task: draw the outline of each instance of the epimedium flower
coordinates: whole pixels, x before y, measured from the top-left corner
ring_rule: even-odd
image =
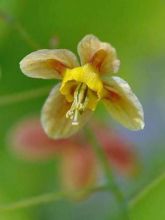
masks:
[[[102,124],[101,122],[95,121],[96,122],[92,124],[92,128],[94,132],[97,136],[99,142],[103,148],[108,161],[110,162],[110,166],[112,166],[117,173],[118,173],[125,176],[133,176],[137,174],[140,170],[140,166],[138,158],[138,153],[135,151],[134,144],[126,139],[125,137],[118,133],[113,129],[108,126]]]
[[[39,118],[34,116],[30,116],[23,119],[17,122],[10,130],[7,136],[7,144],[9,147],[9,151],[15,156],[26,161],[33,162],[44,162],[48,160],[53,159],[53,157],[58,157],[58,163],[59,161],[58,170],[58,180],[60,184],[61,188],[70,193],[86,188],[94,186],[96,184],[97,170],[98,167],[95,156],[87,142],[84,138],[83,134],[79,133],[72,137],[68,139],[61,139],[55,140],[48,137],[45,133],[41,125]]]
[[[30,116],[32,117],[26,117],[23,119],[17,122],[11,129],[7,137],[7,141],[9,146],[10,146],[9,150],[20,158],[25,160],[32,161],[32,162],[45,160],[50,159],[59,154],[62,150],[64,146],[66,146],[75,145],[72,139],[64,139],[54,140],[50,138],[49,139],[42,128],[39,120],[38,117]]]
[[[144,123],[143,109],[138,99],[132,91],[128,83],[121,78],[115,75],[118,71],[120,62],[117,57],[116,51],[109,43],[101,42],[98,38],[93,35],[87,35],[78,43],[78,53],[80,57],[80,65],[75,55],[70,51],[66,49],[45,49],[32,52],[20,61],[20,68],[24,74],[30,77],[48,79],[61,79],[62,81],[53,88],[43,107],[41,115],[41,119],[43,127],[48,136],[56,139],[69,137],[78,131],[88,120],[96,108],[99,101],[102,101],[112,116],[114,118],[126,127],[132,130],[136,130],[143,129]]]
[[[64,139],[54,140],[48,137],[44,132],[38,117],[27,117],[17,122],[10,131],[7,137],[7,142],[10,152],[22,159],[33,162],[38,162],[45,161],[58,155],[59,167],[58,165],[59,180],[62,188],[70,192],[76,191],[96,185],[101,175],[101,166],[97,158],[83,132],[81,132],[68,139]],[[110,128],[104,125],[103,123],[95,121],[92,125],[93,132],[98,136],[98,140],[103,148],[108,161],[110,162],[110,166],[119,174],[126,176],[131,176],[138,171],[139,164],[137,155],[132,143]]]

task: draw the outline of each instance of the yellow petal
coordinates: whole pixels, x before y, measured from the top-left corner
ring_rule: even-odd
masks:
[[[71,51],[63,49],[53,49],[51,50],[45,49],[41,50],[39,50],[31,53],[25,57],[24,57],[20,63],[20,67],[23,73],[28,76],[30,77],[37,78],[49,79],[54,78],[60,79],[62,77],[62,73],[64,72],[66,68],[73,68],[79,65],[76,57]]]
[[[59,84],[54,87],[44,105],[42,111],[41,115],[41,119],[42,125],[44,129],[48,136],[55,139],[66,138],[72,135],[78,131],[87,121],[91,115],[91,111],[88,110],[84,112],[83,113],[79,118],[79,125],[74,126],[73,124],[72,126],[72,122],[70,119],[66,118],[66,114],[69,109],[70,109],[72,103],[68,103],[65,98],[60,92],[59,89],[61,85],[62,84]]]
[[[85,63],[90,63],[102,74],[112,73],[116,73],[117,72],[119,68],[120,62],[117,58],[116,51],[109,43],[101,42],[98,38],[93,35],[87,35],[79,42],[78,47],[78,51],[81,61],[82,65],[87,64]]]
[[[138,99],[132,91],[130,87],[127,82],[122,79],[118,77],[112,77],[108,79],[107,79],[104,86],[105,86],[105,95],[103,101],[105,104],[108,110],[115,119],[119,121],[122,125],[132,130],[136,130],[143,129],[144,127],[144,117],[142,105],[140,103]]]

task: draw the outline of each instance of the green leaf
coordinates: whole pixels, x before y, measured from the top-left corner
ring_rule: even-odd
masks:
[[[165,175],[163,175],[157,179],[151,184],[137,197],[135,199],[131,204],[131,220],[157,220],[155,219],[161,220],[165,219],[165,206],[164,208],[165,202]]]

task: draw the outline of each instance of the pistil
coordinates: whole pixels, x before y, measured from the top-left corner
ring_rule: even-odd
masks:
[[[72,125],[78,125],[79,123],[78,119],[79,117],[86,108],[89,100],[88,99],[87,92],[88,94],[88,89],[87,85],[83,83],[79,83],[75,91],[74,92],[74,99],[70,109],[69,110],[66,114],[66,118],[70,118],[72,121]]]

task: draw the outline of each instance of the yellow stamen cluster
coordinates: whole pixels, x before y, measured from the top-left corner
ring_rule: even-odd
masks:
[[[88,64],[83,66],[74,68],[75,69],[67,69],[64,75],[60,91],[66,98],[67,101],[72,103],[70,110],[66,113],[66,117],[71,119],[73,125],[78,125],[78,118],[81,113],[86,109],[90,109],[90,110],[94,111],[96,107],[98,102],[102,96],[103,94],[103,85],[98,73]]]
[[[71,119],[72,121],[72,125],[78,125],[78,120],[79,114],[81,114],[86,108],[89,100],[87,95],[88,91],[88,87],[83,83],[79,83],[74,93],[74,100],[72,104],[70,109],[69,110],[66,114],[66,117]]]

